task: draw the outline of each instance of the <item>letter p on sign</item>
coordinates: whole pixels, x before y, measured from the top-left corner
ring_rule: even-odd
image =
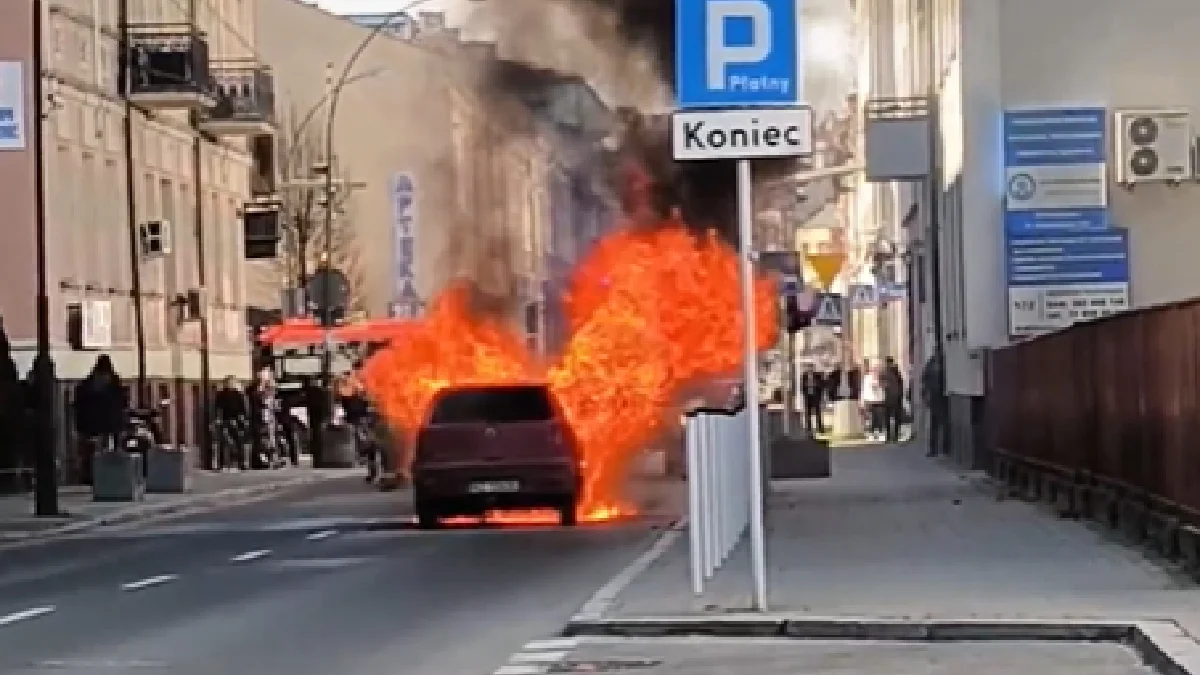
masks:
[[[706,4],[707,34],[707,76],[709,88],[713,90],[726,90],[728,65],[760,63],[771,54],[771,14],[768,5],[761,0],[709,0]],[[751,38],[748,44],[733,46],[728,45],[726,30],[731,19],[749,20]]]

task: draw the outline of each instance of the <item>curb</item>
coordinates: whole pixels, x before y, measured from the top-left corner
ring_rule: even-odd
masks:
[[[32,532],[9,535],[0,534],[0,549],[81,533],[104,527],[128,524],[196,512],[208,511],[250,503],[264,499],[278,493],[324,482],[332,476],[310,475],[254,485],[234,487],[203,494],[184,495],[175,500],[119,508],[104,515],[80,520]]]
[[[1130,645],[1148,665],[1167,675],[1200,675],[1200,644],[1173,620],[969,619],[895,619],[811,616],[782,614],[742,614],[717,617],[690,616],[670,617],[639,617],[572,621],[562,630],[561,637],[654,638],[700,636],[736,638],[772,638],[806,640],[919,642],[1004,641],[1110,642]]]

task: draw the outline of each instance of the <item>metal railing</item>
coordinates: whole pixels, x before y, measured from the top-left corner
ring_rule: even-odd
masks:
[[[689,502],[689,526],[692,591],[698,595],[702,594],[706,583],[726,561],[747,531],[750,523],[752,503],[751,487],[752,457],[747,441],[750,433],[751,412],[745,402],[742,387],[726,388],[725,404],[702,403],[692,408],[685,417],[685,443],[687,458]]]
[[[255,63],[242,61],[216,62],[212,65],[212,80],[217,103],[207,114],[207,119],[215,121],[243,121],[275,123],[275,99],[273,75],[268,69]]]
[[[129,63],[128,81],[125,85],[129,94],[179,92],[209,93],[212,86],[209,45],[205,35],[186,24],[137,24],[129,26],[129,53],[123,56]]]

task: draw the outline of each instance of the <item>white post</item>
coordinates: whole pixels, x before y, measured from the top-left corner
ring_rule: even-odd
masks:
[[[757,361],[753,253],[753,224],[754,212],[752,188],[752,172],[750,160],[743,159],[737,161],[737,187],[739,231],[742,270],[741,281],[743,318],[745,401],[749,420],[748,429],[750,457],[750,533],[751,559],[754,593],[754,609],[765,612],[768,608],[767,594],[763,480],[763,456],[760,437],[758,365]]]
[[[689,534],[692,590],[695,595],[702,595],[704,587],[704,577],[701,566],[702,560],[701,530],[703,521],[703,515],[700,502],[701,474],[699,463],[699,427],[700,421],[697,415],[690,415],[686,418],[685,435],[685,449],[686,453],[689,513]]]
[[[735,457],[736,439],[732,438],[730,432],[734,418],[730,416],[723,416],[721,420],[719,451],[721,471],[719,477],[722,495],[721,528],[721,558],[722,564],[727,560],[733,547],[733,522],[731,516],[732,512],[736,509],[737,499],[736,485],[733,481],[734,476],[731,470],[733,466],[733,457]]]
[[[721,514],[725,509],[725,495],[721,493],[721,462],[721,426],[724,421],[719,414],[714,414],[712,433],[709,437],[708,450],[708,466],[713,469],[708,484],[713,488],[713,573],[721,566],[721,561],[725,561],[725,551],[721,549],[725,544],[725,538],[721,531]]]
[[[714,477],[716,472],[714,465],[715,426],[716,416],[705,413],[702,449],[702,464],[704,468],[705,518],[705,541],[706,545],[705,556],[706,563],[705,568],[706,578],[711,578],[715,572],[717,564],[716,537],[716,513],[717,503]]]

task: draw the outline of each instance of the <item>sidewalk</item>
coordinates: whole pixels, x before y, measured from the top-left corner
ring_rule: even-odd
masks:
[[[1200,635],[1200,593],[1195,584],[1149,561],[1140,550],[1120,545],[1082,521],[1061,520],[1039,506],[1015,501],[998,501],[982,475],[955,472],[924,456],[922,447],[914,445],[835,449],[833,477],[827,480],[777,484],[767,513],[770,610],[805,616],[916,619],[1173,619]],[[747,546],[743,544],[698,599],[690,593],[687,532],[617,594],[603,616],[607,619],[690,614],[699,615],[748,611],[752,606]]]
[[[198,471],[193,474],[191,491],[185,494],[147,494],[143,502],[93,502],[89,486],[66,486],[59,488],[60,507],[67,515],[61,518],[38,518],[33,515],[33,499],[31,494],[0,495],[0,545],[80,532],[102,526],[125,523],[184,512],[215,509],[263,499],[273,494],[353,474],[355,470],[335,469],[314,469],[303,466],[267,471],[250,471],[238,473],[221,473]]]

